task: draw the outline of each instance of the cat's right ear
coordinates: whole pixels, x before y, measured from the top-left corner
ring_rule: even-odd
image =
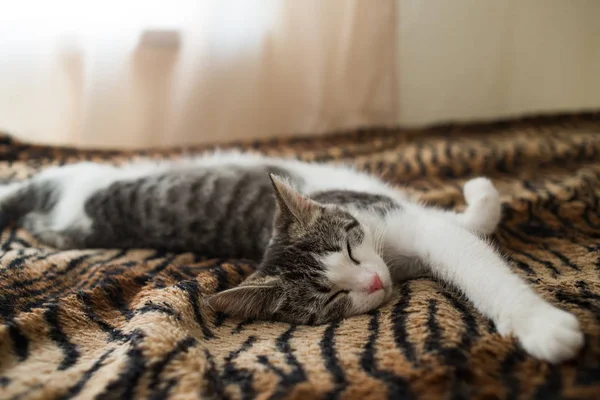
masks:
[[[244,319],[250,318],[255,319],[268,319],[276,311],[282,295],[281,287],[277,283],[278,279],[265,282],[248,283],[210,295],[205,298],[209,305],[214,311],[223,312],[232,317]]]
[[[273,174],[269,174],[274,190],[277,203],[277,212],[276,217],[278,221],[282,219],[287,222],[291,219],[294,219],[302,225],[307,224],[310,220],[319,206],[317,203],[303,196],[280,178]]]

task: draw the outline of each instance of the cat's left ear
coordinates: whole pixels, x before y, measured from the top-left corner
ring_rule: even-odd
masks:
[[[276,310],[282,295],[281,285],[279,285],[279,279],[275,278],[273,280],[261,282],[262,281],[244,283],[239,286],[207,296],[205,299],[213,310],[225,313],[236,318],[268,319]]]
[[[277,203],[277,218],[278,220],[283,218],[284,220],[292,218],[302,225],[307,224],[312,218],[315,211],[320,207],[317,203],[303,196],[280,178],[275,175],[269,174],[275,192]]]

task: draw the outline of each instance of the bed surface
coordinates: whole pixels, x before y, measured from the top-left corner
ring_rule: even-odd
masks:
[[[504,219],[493,239],[509,258],[513,269],[549,301],[576,314],[586,334],[586,347],[577,360],[555,367],[526,356],[513,340],[501,338],[490,323],[467,302],[433,281],[422,279],[402,283],[389,305],[365,315],[317,327],[235,320],[206,310],[200,296],[236,285],[252,272],[255,263],[233,259],[204,259],[201,254],[170,254],[149,250],[92,250],[60,251],[40,245],[27,232],[8,223],[0,238],[0,399],[254,398],[279,399],[472,398],[476,399],[515,398],[600,398],[600,112],[465,125],[449,125],[419,130],[372,129],[315,137],[230,144],[270,154],[297,156],[301,159],[352,163],[398,185],[407,185],[412,193],[432,204],[458,209],[465,207],[460,188],[468,178],[483,174],[493,179],[502,195]],[[138,152],[92,151],[31,145],[0,135],[0,179],[19,180],[45,166],[85,159],[118,163],[133,157],[177,157],[183,149]],[[204,146],[185,150],[202,152]]]

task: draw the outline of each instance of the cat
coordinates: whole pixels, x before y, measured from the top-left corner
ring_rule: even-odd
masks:
[[[239,286],[207,296],[204,301],[213,309],[234,317],[273,320],[299,324],[321,324],[370,311],[387,302],[393,294],[393,284],[412,278],[430,276],[449,284],[464,294],[482,314],[492,319],[501,335],[515,335],[525,350],[535,357],[552,362],[560,362],[575,357],[585,340],[576,317],[545,301],[511,270],[508,264],[485,240],[485,236],[493,232],[501,219],[500,196],[491,181],[485,178],[472,179],[462,188],[468,206],[462,214],[427,207],[409,199],[405,193],[375,177],[344,166],[335,166],[232,152],[214,152],[176,161],[134,161],[122,166],[86,162],[46,169],[26,181],[10,183],[0,187],[0,212],[17,220],[42,242],[60,249],[91,248],[156,248],[175,252],[189,251],[212,257],[222,256],[260,260],[258,269]]]

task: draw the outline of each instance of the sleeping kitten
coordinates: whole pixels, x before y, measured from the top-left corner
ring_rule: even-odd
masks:
[[[47,169],[29,180],[0,187],[0,211],[19,219],[23,226],[43,242],[61,249],[99,247],[127,248],[134,247],[159,248],[171,251],[190,251],[209,256],[238,257],[261,260],[258,270],[239,286],[207,297],[208,304],[215,310],[237,317],[267,319],[303,324],[321,324],[369,311],[383,305],[392,295],[393,283],[419,276],[431,275],[454,286],[468,297],[479,311],[494,321],[501,335],[515,334],[526,351],[541,359],[558,362],[574,357],[583,345],[583,336],[576,318],[546,302],[513,273],[507,264],[481,236],[492,233],[501,218],[501,206],[497,191],[489,180],[480,177],[470,181],[463,187],[468,208],[461,214],[425,207],[411,201],[400,191],[371,176],[346,168],[235,153],[219,153],[186,160],[157,163],[136,162],[120,167],[90,163],[83,163]]]

